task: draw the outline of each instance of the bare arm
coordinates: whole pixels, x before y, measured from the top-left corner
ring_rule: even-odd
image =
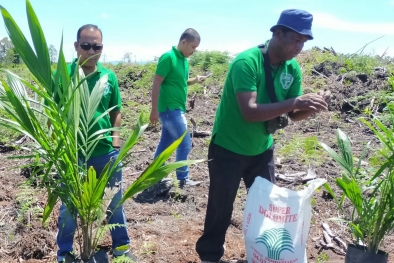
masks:
[[[319,96],[315,94],[309,94],[303,95],[299,97],[286,100],[281,102],[266,104],[258,104],[256,101],[257,92],[238,92],[236,95],[239,107],[242,114],[245,120],[249,122],[260,122],[267,121],[274,118],[286,113],[292,112],[296,110],[312,111],[325,110],[327,109],[327,105],[325,101]]]
[[[257,104],[256,100],[257,92],[240,92],[236,94],[239,107],[243,116],[246,121],[251,122],[260,122],[267,121],[281,115],[294,110],[294,99],[286,100],[282,102],[267,104]]]
[[[312,110],[295,110],[291,112],[290,111],[288,115],[291,120],[294,121],[300,121],[306,119],[318,111]]]
[[[154,126],[158,121],[158,100],[160,91],[160,87],[164,79],[162,76],[156,74],[153,81],[151,97],[151,108],[150,121]]]
[[[187,85],[189,86],[193,85],[197,83],[201,83],[204,82],[205,78],[206,80],[206,76],[197,76],[193,78],[189,78],[187,81]]]
[[[113,128],[114,127],[120,127],[121,125],[121,112],[119,111],[112,111],[108,114],[110,115],[110,120]],[[113,138],[112,139],[112,146],[115,147],[119,147],[120,145],[120,131],[113,131],[112,134]]]
[[[189,78],[187,81],[187,85],[189,86],[193,85],[197,83],[197,77],[193,77],[195,78]]]

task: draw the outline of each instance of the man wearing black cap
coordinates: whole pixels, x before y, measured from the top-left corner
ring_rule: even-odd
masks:
[[[304,10],[283,10],[277,24],[270,29],[273,33],[272,38],[263,45],[249,49],[239,54],[230,65],[219,106],[217,110],[211,141],[208,152],[210,181],[209,196],[203,234],[196,244],[196,249],[203,263],[218,262],[223,255],[224,249],[225,234],[230,223],[234,202],[241,178],[245,181],[246,188],[250,188],[256,176],[261,176],[275,183],[273,151],[274,153],[274,143],[271,134],[278,128],[283,128],[283,116],[287,115],[293,121],[301,121],[322,110],[327,110],[327,103],[330,97],[330,92],[302,95],[302,82],[300,66],[294,58],[300,53],[306,41],[313,39],[311,28],[313,16]],[[266,69],[273,76],[266,79]]]

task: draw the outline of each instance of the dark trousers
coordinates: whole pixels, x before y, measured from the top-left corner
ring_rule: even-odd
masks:
[[[250,188],[257,176],[261,176],[275,183],[274,169],[273,146],[263,153],[256,156],[251,156],[239,155],[211,142],[208,153],[208,163],[210,182],[208,202],[203,234],[196,243],[196,250],[202,261],[219,261],[224,253],[225,234],[230,224],[234,203],[241,179],[241,177],[244,181],[246,188]]]

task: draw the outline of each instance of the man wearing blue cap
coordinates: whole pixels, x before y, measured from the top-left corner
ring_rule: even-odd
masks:
[[[274,142],[271,135],[277,128],[283,128],[286,114],[293,121],[301,121],[322,110],[327,110],[327,103],[330,97],[330,92],[324,92],[302,95],[302,82],[300,66],[294,58],[300,53],[306,41],[313,39],[311,28],[313,16],[304,10],[283,10],[276,25],[271,28],[272,38],[262,46],[254,47],[239,54],[230,65],[219,106],[217,110],[211,141],[208,152],[210,181],[209,195],[203,235],[199,239],[196,245],[196,249],[203,263],[210,263],[219,262],[224,253],[224,247],[225,235],[231,219],[234,201],[242,177],[247,189],[251,186],[256,176],[261,176],[275,183],[274,162],[273,156],[274,148]],[[273,75],[266,78],[266,71]]]

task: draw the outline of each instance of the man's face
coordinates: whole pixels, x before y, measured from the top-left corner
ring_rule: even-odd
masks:
[[[181,45],[182,43],[182,49],[181,51],[182,53],[186,58],[191,56],[195,51],[198,46],[199,46],[200,42],[198,39],[196,39],[192,42],[187,42],[186,40],[182,40]]]
[[[283,60],[289,60],[295,57],[302,51],[304,44],[308,39],[309,41],[309,37],[292,31],[284,33],[282,30],[278,35],[279,40],[281,48],[281,55]]]
[[[94,67],[98,61],[101,55],[103,46],[102,43],[102,37],[100,31],[96,29],[92,28],[81,30],[79,42],[74,43],[75,50],[77,51],[77,55],[80,59],[81,64],[86,60],[87,60],[83,67]]]

